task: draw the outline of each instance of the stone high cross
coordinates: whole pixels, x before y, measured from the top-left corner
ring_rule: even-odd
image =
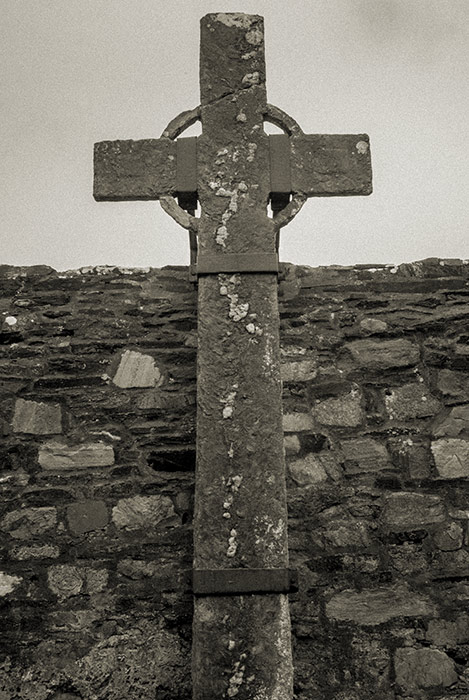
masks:
[[[191,232],[192,263],[198,277],[198,346],[196,499],[194,521],[194,550],[193,697],[197,700],[213,700],[221,698],[285,700],[292,697],[292,667],[290,637],[286,491],[283,447],[277,283],[279,228],[293,218],[308,196],[364,195],[371,193],[371,166],[367,135],[305,135],[292,118],[266,102],[263,18],[253,15],[219,13],[206,15],[201,21],[200,81],[201,106],[172,120],[160,139],[96,143],[94,196],[98,200],[160,200],[166,211]],[[197,138],[177,138],[183,130],[200,118],[203,134]],[[268,136],[262,127],[265,120],[281,127],[283,134]],[[200,219],[194,216],[197,200],[201,207]],[[269,201],[274,215],[268,216]]]

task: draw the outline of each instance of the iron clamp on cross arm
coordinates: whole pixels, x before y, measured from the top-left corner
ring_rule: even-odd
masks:
[[[94,155],[94,198],[98,201],[151,200],[159,199],[162,207],[175,221],[189,232],[191,279],[196,280],[198,276],[208,274],[243,272],[277,272],[279,231],[294,218],[308,197],[366,195],[372,193],[372,179],[369,137],[365,134],[351,135],[347,134],[329,135],[305,134],[295,120],[279,108],[266,103],[264,121],[278,126],[283,133],[269,134],[270,206],[277,233],[276,253],[225,254],[201,256],[197,254],[197,240],[199,219],[195,216],[198,202],[198,137],[180,137],[185,130],[201,119],[201,107],[181,113],[170,122],[159,139],[106,141],[95,144]]]

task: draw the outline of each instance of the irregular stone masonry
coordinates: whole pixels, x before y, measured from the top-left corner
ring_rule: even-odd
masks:
[[[134,270],[101,267],[58,274],[48,267],[18,268],[0,266],[0,432],[1,535],[0,600],[2,607],[0,700],[34,700],[190,698],[190,644],[192,601],[185,574],[192,564],[192,508],[195,449],[196,297],[186,269]],[[468,292],[469,264],[434,259],[396,267],[312,268],[283,265],[280,280],[285,446],[288,469],[290,562],[299,571],[300,591],[290,596],[294,643],[295,691],[297,699],[397,700],[432,697],[443,699],[467,697],[469,650],[467,608],[469,601],[469,313]]]

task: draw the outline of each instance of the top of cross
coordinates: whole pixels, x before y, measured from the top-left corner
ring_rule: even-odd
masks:
[[[266,103],[263,18],[259,16],[234,13],[212,13],[201,19],[200,78],[201,106],[173,118],[160,139],[133,141],[107,141],[96,144],[94,194],[97,200],[139,200],[160,199],[163,207],[183,226],[191,231],[193,244],[198,234],[199,254],[197,268],[199,274],[236,271],[275,271],[277,266],[276,242],[279,228],[289,222],[309,196],[365,195],[371,193],[371,166],[368,136],[364,135],[306,135],[291,116]],[[197,138],[178,138],[183,131],[197,120],[202,121],[202,135]],[[268,136],[262,128],[265,121],[276,124],[284,133]],[[200,218],[194,216],[198,200],[202,206]],[[267,202],[270,202],[274,216],[268,217]]]

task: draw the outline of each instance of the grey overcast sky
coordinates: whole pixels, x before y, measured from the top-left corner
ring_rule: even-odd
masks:
[[[109,264],[133,267],[184,264],[188,261],[187,233],[164,214],[157,202],[95,203],[92,197],[92,151],[95,140],[158,137],[173,116],[199,103],[198,73],[199,19],[208,12],[246,12],[265,16],[268,101],[291,114],[307,133],[366,133],[370,134],[375,192],[369,197],[310,199],[296,219],[281,232],[281,260],[311,265],[370,263],[397,263],[431,257],[468,258],[469,200],[469,0],[223,0],[2,0],[0,29],[2,124],[0,131],[1,153],[0,263],[20,265],[47,264],[61,270],[90,265]]]

